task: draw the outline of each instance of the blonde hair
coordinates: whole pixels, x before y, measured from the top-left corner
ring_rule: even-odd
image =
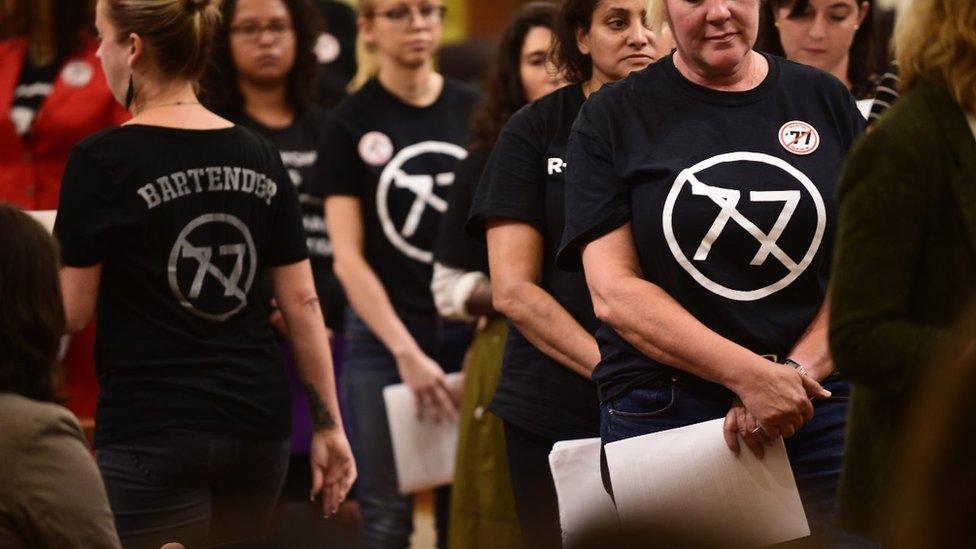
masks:
[[[648,27],[657,34],[659,35],[663,26],[667,24],[666,5],[666,0],[647,0],[646,7],[646,22]]]
[[[197,80],[204,70],[209,59],[216,31],[220,21],[220,0],[105,0],[107,5],[107,15],[117,29],[117,41],[122,42],[132,34],[137,34],[145,43],[156,68],[165,76]]]
[[[350,93],[354,92],[361,88],[367,82],[378,74],[379,70],[379,64],[375,53],[372,49],[365,41],[361,32],[357,33],[356,50],[357,72],[351,80],[347,88]],[[376,5],[376,0],[358,0],[357,9],[360,20],[370,17],[374,12]]]
[[[901,86],[904,91],[912,88],[920,78],[927,78],[944,85],[950,95],[963,110],[970,113],[976,112],[976,3],[972,0],[914,0],[899,16],[894,35],[894,47],[901,74]]]

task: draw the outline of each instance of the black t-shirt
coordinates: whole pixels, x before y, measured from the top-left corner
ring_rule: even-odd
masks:
[[[759,86],[746,92],[720,92],[692,84],[678,73],[671,56],[594,95],[581,112],[570,140],[566,230],[558,262],[563,268],[579,268],[580,246],[630,221],[644,278],[666,291],[704,325],[723,336],[759,354],[786,355],[805,330],[823,302],[828,280],[836,214],[835,185],[848,149],[865,124],[848,89],[827,73],[768,55],[769,74]],[[594,375],[602,399],[612,398],[631,386],[656,383],[675,371],[646,357],[605,324],[597,333],[603,357]]]
[[[564,186],[566,144],[574,121],[585,99],[580,84],[562,88],[528,105],[513,115],[497,141],[475,196],[468,228],[475,234],[483,234],[486,220],[494,218],[508,218],[528,223],[537,228],[544,238],[542,286],[591,334],[598,326],[583,275],[557,269],[554,262],[564,225]],[[599,411],[595,385],[536,349],[513,325],[506,344],[501,378],[490,409],[506,421],[552,439],[582,438],[594,436],[599,432]]]
[[[477,271],[489,274],[487,248],[483,238],[476,238],[468,234],[465,228],[474,197],[475,192],[491,153],[491,149],[478,148],[469,151],[468,156],[458,164],[455,174],[455,178],[448,195],[448,207],[442,218],[434,250],[434,260],[449,267],[466,271]]]
[[[51,95],[56,77],[60,66],[54,62],[46,66],[39,66],[33,63],[28,56],[24,63],[17,85],[14,89],[12,101],[10,108],[10,119],[18,135],[22,137],[29,133],[37,114],[45,100]]]
[[[309,192],[315,173],[315,168],[318,158],[317,146],[326,111],[313,105],[296,116],[292,124],[284,128],[276,129],[265,126],[243,113],[226,116],[231,120],[255,131],[270,141],[280,152],[282,162],[297,190],[313,274],[327,324],[335,332],[342,332],[346,302],[344,293],[333,271],[333,252],[325,222],[322,198]]]
[[[284,439],[290,430],[289,390],[258,286],[265,267],[293,264],[309,257],[295,190],[277,152],[267,142],[242,126],[213,130],[185,130],[133,124],[100,132],[78,144],[69,158],[63,179],[55,233],[60,241],[63,265],[77,267],[102,266],[97,306],[95,358],[101,391],[97,411],[95,445],[100,446],[167,428],[186,428],[252,438]]]
[[[359,198],[364,218],[365,256],[384,286],[395,308],[402,312],[430,316],[437,315],[431,291],[433,248],[441,217],[447,206],[446,199],[458,162],[468,156],[461,144],[465,139],[469,116],[478,98],[476,92],[445,78],[443,92],[431,106],[420,108],[405,104],[382,87],[378,80],[372,79],[360,90],[346,99],[331,112],[322,135],[314,192],[318,196],[344,195]]]

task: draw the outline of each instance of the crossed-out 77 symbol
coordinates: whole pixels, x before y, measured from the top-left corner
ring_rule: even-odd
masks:
[[[696,281],[707,289],[726,298],[742,301],[758,300],[785,288],[800,276],[812,262],[821,244],[826,225],[826,208],[819,190],[804,173],[780,158],[757,152],[732,152],[714,156],[680,172],[667,197],[662,215],[662,226],[667,243],[676,260]],[[690,185],[692,195],[709,197],[719,208],[719,212],[693,255],[694,262],[704,262],[717,239],[731,220],[750,234],[759,244],[759,248],[748,264],[754,266],[763,265],[770,255],[782,263],[788,272],[784,277],[762,288],[742,290],[730,288],[707,277],[685,256],[675,234],[673,219],[675,205],[685,185]],[[752,202],[783,202],[783,208],[768,233],[764,232],[737,209],[742,194],[740,190],[724,188],[703,183],[697,175],[722,163],[751,162],[765,164],[785,173],[797,182],[802,190],[750,191],[749,197]],[[811,197],[817,216],[816,226],[812,228],[811,243],[800,261],[793,260],[777,243],[790,222],[803,196],[803,189]],[[719,177],[721,172],[716,170],[710,177]]]
[[[425,263],[431,263],[433,259],[432,251],[421,247],[425,243],[417,242],[423,235],[417,235],[417,231],[426,212],[431,208],[438,216],[447,210],[447,202],[435,193],[437,187],[447,187],[454,183],[453,172],[409,174],[404,167],[408,161],[423,155],[446,155],[458,161],[464,159],[468,154],[464,148],[452,143],[436,141],[426,141],[404,147],[388,162],[381,173],[377,187],[376,198],[377,214],[386,237],[396,248],[409,257]],[[396,216],[390,210],[391,202],[389,198],[391,187],[405,190],[416,194],[402,225],[398,227],[394,220]],[[413,242],[407,240],[416,237]],[[449,167],[453,168],[453,161]]]
[[[799,190],[773,191],[750,191],[750,200],[754,202],[771,202],[782,201],[784,206],[769,233],[764,233],[737,209],[741,193],[738,189],[728,189],[706,185],[693,174],[687,174],[694,195],[709,197],[721,210],[701,243],[694,256],[695,261],[705,261],[712,245],[724,229],[730,219],[734,221],[758,241],[761,246],[749,264],[755,266],[762,265],[771,254],[790,270],[796,269],[797,264],[788,254],[777,245],[777,241],[787,226],[802,198]]]
[[[257,268],[256,248],[249,229],[242,221],[233,215],[221,213],[208,213],[195,218],[180,232],[171,250],[167,267],[170,289],[181,305],[195,315],[208,320],[222,322],[244,308],[247,303],[247,294],[252,286]],[[233,235],[233,240],[243,240],[243,242],[224,243],[216,246],[196,245],[190,241],[198,229],[214,227],[224,225],[230,227],[222,227],[220,233]],[[199,301],[202,295],[206,298],[205,285],[208,275],[218,282],[222,297],[233,299],[220,310],[202,310]],[[219,257],[234,256],[234,264],[228,276],[213,261],[214,247]],[[184,260],[196,261],[194,274],[187,290],[182,287],[180,273],[188,270]],[[213,307],[213,299],[208,299],[209,305]],[[209,236],[205,230],[204,235]]]

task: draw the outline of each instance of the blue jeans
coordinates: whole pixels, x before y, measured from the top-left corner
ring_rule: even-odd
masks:
[[[127,549],[158,548],[168,542],[180,542],[188,548],[224,544],[240,547],[260,547],[287,470],[289,453],[289,440],[269,441],[245,439],[195,431],[171,429],[138,437],[130,441],[102,446],[96,452],[96,460],[103,479],[122,545]]]
[[[860,545],[861,541],[838,530],[835,524],[836,497],[844,455],[847,410],[850,393],[850,384],[835,374],[824,380],[823,386],[832,392],[832,398],[814,401],[815,409],[814,417],[793,436],[784,440],[812,535],[827,547]],[[674,378],[663,387],[636,387],[615,398],[601,404],[601,437],[604,444],[615,441],[693,424],[726,416],[735,395],[723,387],[690,377]],[[604,474],[605,483],[609,476]]]
[[[340,387],[344,413],[359,474],[356,491],[363,519],[363,542],[368,547],[399,549],[408,547],[413,527],[413,499],[399,492],[388,422],[382,392],[384,387],[402,382],[394,358],[350,307],[347,311],[344,369]],[[472,330],[469,324],[445,321],[437,317],[420,317],[401,314],[401,319],[422,350],[447,372],[459,371],[471,340]],[[438,547],[446,547],[449,504],[449,486],[436,490],[436,516]]]

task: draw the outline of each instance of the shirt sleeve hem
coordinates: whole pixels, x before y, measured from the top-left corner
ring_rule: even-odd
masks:
[[[467,230],[470,235],[483,238],[488,220],[497,218],[514,220],[527,223],[542,231],[543,221],[537,216],[512,207],[496,206],[490,208],[474,213],[469,220],[467,224]]]
[[[583,270],[581,255],[581,250],[584,245],[622,226],[630,220],[630,209],[628,205],[619,205],[612,210],[602,220],[595,222],[571,235],[568,232],[556,256],[556,266],[564,271],[575,272]]]
[[[309,253],[307,252],[298,253],[285,256],[281,258],[271,259],[266,259],[266,265],[270,267],[281,267],[295,264],[309,259],[310,257]]]

